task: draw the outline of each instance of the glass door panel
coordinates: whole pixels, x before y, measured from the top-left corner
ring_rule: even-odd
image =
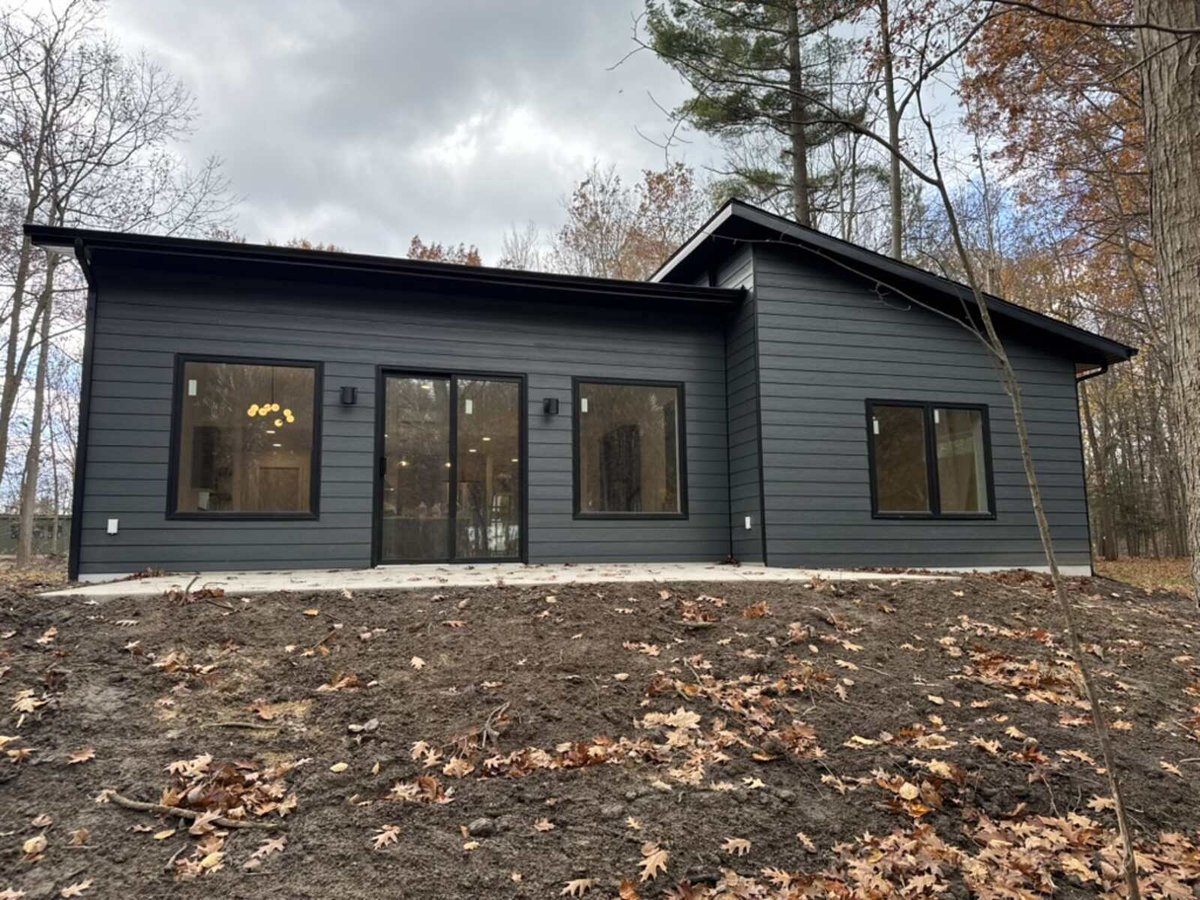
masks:
[[[451,535],[451,381],[445,377],[386,377],[385,382],[385,401],[383,428],[381,539],[380,559],[385,562],[446,560],[452,556]]]
[[[456,474],[456,557],[460,559],[518,558],[520,554],[521,493],[520,426],[520,385],[518,381],[462,378],[456,378],[457,409]]]
[[[521,553],[521,526],[523,515],[521,440],[521,383],[519,379],[393,375],[384,378],[383,455],[379,460],[382,489],[379,560],[383,563],[497,559],[519,560]]]

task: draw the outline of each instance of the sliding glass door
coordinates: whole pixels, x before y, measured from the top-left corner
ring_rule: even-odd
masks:
[[[383,563],[488,560],[519,560],[521,553],[522,494],[521,385],[520,378],[398,374],[385,376],[382,421],[381,491],[379,560]]]

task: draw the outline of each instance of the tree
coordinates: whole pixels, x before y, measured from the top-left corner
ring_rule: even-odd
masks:
[[[497,264],[501,268],[529,271],[541,270],[543,263],[542,238],[539,229],[533,221],[528,221],[524,229],[519,230],[515,224],[511,226],[502,239],[501,257]]]
[[[413,259],[471,266],[482,266],[482,260],[477,247],[473,245],[467,246],[461,243],[457,246],[434,243],[426,244],[418,235],[414,235],[410,243],[408,258]]]
[[[1200,72],[1195,45],[1200,39],[1200,5],[1172,0],[1134,0],[1134,21],[1175,29],[1176,33],[1144,27],[1137,31],[1150,184],[1150,217],[1169,355],[1187,518],[1187,529],[1192,555],[1192,574],[1197,601],[1200,606],[1200,277],[1200,128]]]
[[[27,561],[32,551],[33,512],[37,497],[47,376],[55,323],[64,325],[60,300],[78,287],[57,284],[57,260],[36,255],[20,226],[37,222],[186,233],[223,219],[231,203],[215,160],[196,173],[188,173],[172,152],[174,142],[187,135],[195,116],[191,97],[173,77],[145,59],[124,57],[100,28],[101,5],[90,0],[71,0],[60,7],[32,13],[9,11],[0,21],[0,178],[10,189],[3,248],[9,252],[3,264],[12,274],[12,289],[3,303],[5,332],[3,387],[0,391],[0,474],[6,474],[14,413],[26,381],[27,367],[36,352],[30,431],[23,478],[18,561]]]
[[[565,201],[568,222],[557,233],[550,254],[551,265],[559,271],[587,276],[641,280],[650,276],[694,231],[706,219],[710,205],[708,195],[696,184],[692,171],[679,162],[662,171],[643,170],[641,180],[629,189],[612,167],[604,168],[595,163]]]
[[[1010,402],[1025,477],[1058,608],[1063,617],[1071,655],[1079,669],[1101,751],[1123,843],[1123,868],[1129,897],[1139,897],[1135,858],[1130,830],[1105,715],[1083,646],[1073,605],[1061,574],[1030,444],[1021,383],[993,319],[977,268],[977,261],[968,247],[951,189],[946,178],[937,128],[925,107],[924,94],[945,64],[957,55],[996,13],[994,3],[948,3],[939,28],[947,33],[942,41],[923,40],[910,79],[910,90],[928,147],[928,158],[923,163],[866,125],[860,116],[844,118],[834,102],[824,103],[821,114],[832,123],[860,134],[896,157],[904,168],[933,191],[940,202],[948,239],[957,257],[972,302],[950,318],[974,336],[995,365],[1000,383]],[[887,287],[916,306],[947,316],[904,288],[903,283],[887,283]],[[791,85],[791,102],[813,103],[813,97]],[[830,258],[828,262],[852,269],[847,263]],[[879,277],[861,273],[877,283]]]
[[[827,55],[807,55],[808,39],[854,11],[854,3],[835,0],[766,0],[751,4],[736,0],[648,0],[646,10],[647,39],[634,38],[675,69],[696,92],[674,111],[678,119],[726,141],[729,148],[726,193],[746,195],[791,213],[800,224],[813,224],[813,193],[819,179],[812,166],[813,155],[860,114],[839,108],[833,117],[827,113],[837,102],[828,90]]]

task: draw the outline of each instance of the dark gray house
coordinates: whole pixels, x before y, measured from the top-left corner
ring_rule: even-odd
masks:
[[[1007,399],[982,345],[960,324],[973,304],[965,287],[734,201],[723,208],[646,283],[239,244],[40,227],[27,229],[37,245],[76,256],[90,285],[70,566],[72,576],[92,578],[144,570],[324,568],[432,561],[744,561],[786,566],[975,568],[1036,567],[1043,564]],[[1064,565],[1090,571],[1090,545],[1076,391],[1078,381],[1132,356],[1134,349],[996,298],[988,301],[1020,373],[1046,505]]]

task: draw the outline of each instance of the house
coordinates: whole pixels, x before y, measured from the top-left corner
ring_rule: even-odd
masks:
[[[72,577],[99,578],[144,570],[326,568],[437,561],[743,561],[785,566],[989,569],[1044,566],[1007,398],[987,353],[963,324],[974,303],[965,287],[735,201],[725,206],[646,283],[240,244],[32,226],[26,231],[38,246],[76,256],[89,285],[70,565]],[[1130,347],[990,296],[989,306],[1021,377],[1034,457],[1064,570],[1090,572],[1090,542],[1077,401],[1077,382],[1135,354]]]

